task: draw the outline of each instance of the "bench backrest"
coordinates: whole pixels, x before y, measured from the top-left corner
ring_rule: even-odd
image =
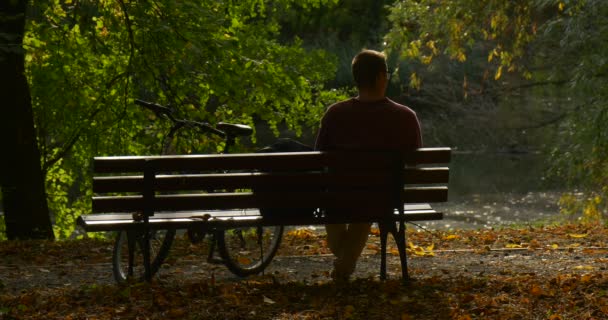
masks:
[[[208,155],[102,157],[94,158],[94,172],[93,191],[98,195],[93,198],[93,212],[141,212],[148,216],[158,212],[263,208],[326,208],[345,209],[387,206],[395,208],[403,207],[403,203],[422,203],[447,201],[447,183],[449,179],[449,168],[437,165],[449,163],[450,159],[450,148],[424,148],[408,153],[366,152],[318,152]]]

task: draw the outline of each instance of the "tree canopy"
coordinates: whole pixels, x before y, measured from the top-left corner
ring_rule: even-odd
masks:
[[[324,83],[334,75],[335,59],[321,50],[305,50],[297,38],[279,42],[279,16],[286,10],[291,10],[294,3],[311,9],[334,1],[207,1],[96,1],[56,0],[34,2],[27,13],[27,29],[23,44],[26,51],[26,71],[31,89],[35,124],[42,157],[42,168],[47,177],[46,185],[58,235],[63,238],[68,235],[76,217],[86,211],[90,189],[87,182],[88,164],[93,155],[158,153],[164,127],[150,114],[133,104],[135,98],[171,105],[179,117],[214,123],[221,121],[269,126],[277,135],[281,126],[300,134],[304,127],[315,127],[326,104],[337,99],[339,91],[324,90]],[[192,152],[199,144],[211,151],[221,142],[197,135],[188,141],[189,148],[181,151]]]
[[[344,97],[350,85],[350,59],[362,46],[386,50],[394,67],[389,94],[412,106],[424,119],[425,140],[448,145],[493,139],[493,127],[486,128],[484,139],[478,139],[480,127],[467,130],[461,119],[469,117],[474,124],[482,116],[494,115],[509,132],[495,138],[494,144],[517,144],[517,139],[526,139],[535,128],[548,128],[547,148],[553,152],[552,174],[569,182],[572,189],[583,187],[587,191],[584,202],[566,195],[562,202],[573,210],[586,210],[598,215],[608,193],[608,152],[606,64],[608,21],[608,2],[600,0],[445,0],[390,1],[286,0],[204,1],[57,0],[31,2],[26,12],[25,37],[20,45],[9,32],[0,33],[1,49],[7,52],[22,45],[31,98],[35,131],[56,235],[67,238],[77,216],[88,211],[90,193],[88,164],[93,155],[158,154],[167,125],[133,103],[136,98],[172,105],[178,117],[208,122],[239,122],[254,126],[259,134],[245,144],[252,147],[263,132],[287,130],[296,135],[314,131],[326,106]],[[184,136],[181,152],[214,151],[222,142],[203,135]],[[502,108],[519,113],[517,120],[501,116]]]
[[[597,208],[606,208],[608,151],[607,104],[607,61],[604,54],[608,49],[608,2],[599,0],[540,0],[536,1],[462,0],[436,1],[397,1],[390,11],[391,31],[385,36],[389,50],[398,54],[402,59],[419,62],[410,74],[410,87],[416,88],[425,87],[425,80],[421,73],[441,73],[447,70],[436,68],[444,58],[465,65],[474,58],[477,70],[467,73],[466,67],[461,75],[462,96],[489,93],[488,86],[510,87],[516,84],[520,88],[528,90],[528,94],[544,99],[546,111],[539,113],[538,126],[554,125],[559,136],[553,143],[553,174],[570,182],[570,188],[582,187],[587,191],[586,200],[579,202],[570,197],[564,197],[562,205],[582,204],[585,211],[602,212]],[[538,90],[538,86],[553,86],[551,90]]]

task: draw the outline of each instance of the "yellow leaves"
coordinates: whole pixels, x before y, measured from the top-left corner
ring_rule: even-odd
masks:
[[[489,62],[491,62],[495,56],[498,57],[499,55],[498,50],[499,49],[495,48],[489,53],[487,60]]]
[[[418,246],[413,244],[412,242],[408,242],[408,251],[413,254],[417,256],[430,257],[435,256],[434,249],[434,244],[432,244],[425,248],[425,247]]]
[[[408,48],[406,50],[406,56],[411,57],[418,57],[420,54],[421,41],[420,40],[410,41]]]
[[[602,198],[599,196],[595,196],[587,200],[583,210],[583,219],[588,222],[593,222],[600,221],[601,219],[602,214],[600,209],[599,206],[602,202]]]
[[[388,248],[388,253],[392,255],[397,256],[399,255],[399,250],[398,252],[397,248],[390,248],[389,250]]]
[[[595,268],[594,266],[586,265],[579,265],[572,268],[575,270],[584,270],[591,271],[595,270]]]
[[[409,82],[410,87],[411,87],[418,90],[419,89],[420,89],[421,84],[421,80],[420,79],[415,72],[410,75],[410,84]]]
[[[315,238],[315,234],[312,230],[308,229],[297,229],[295,230],[290,231],[287,233],[287,237],[295,238],[304,240],[311,239]]]
[[[466,61],[466,56],[463,50],[461,50],[459,51],[455,54],[456,61],[457,59],[459,62],[463,62]]]
[[[565,8],[565,4],[564,3],[560,1],[558,5],[558,10],[561,12],[563,12]]]
[[[420,59],[423,64],[428,65],[432,62],[433,58],[433,56],[431,55],[422,55]]]
[[[503,66],[501,66],[503,65],[499,66],[495,74],[494,79],[496,80],[500,79],[501,75],[502,77],[502,72]]]
[[[505,248],[513,249],[522,248],[524,247],[520,244],[513,243],[509,243],[505,245]]]
[[[575,238],[578,239],[587,237],[589,235],[587,234],[576,234],[572,233],[567,235],[571,238]]]
[[[455,240],[460,238],[460,236],[455,234],[451,234],[451,235],[446,236],[442,239],[448,241]]]
[[[428,40],[430,41],[427,41],[426,46],[428,48],[431,50],[432,55],[437,55],[439,51],[438,50],[436,46],[436,42],[432,40]]]

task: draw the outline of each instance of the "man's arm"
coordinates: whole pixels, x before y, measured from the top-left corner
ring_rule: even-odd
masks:
[[[416,115],[417,114],[414,114],[415,124],[414,126],[416,135],[416,143],[415,148],[421,148],[423,145],[421,129],[421,126],[419,120]]]
[[[329,136],[328,114],[328,112],[326,112],[321,121],[321,125],[318,131],[314,149],[318,151],[322,151],[327,149],[327,147]]]

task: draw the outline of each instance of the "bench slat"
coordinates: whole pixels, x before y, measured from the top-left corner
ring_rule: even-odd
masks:
[[[156,178],[155,190],[160,191],[177,191],[245,188],[283,186],[288,186],[290,182],[296,188],[314,187],[320,185],[331,186],[348,186],[367,187],[382,186],[392,182],[391,174],[381,175],[374,173],[357,172],[353,173],[324,173],[314,172],[274,173],[241,173],[207,174],[159,175]],[[120,192],[143,192],[143,176],[119,176],[95,177],[93,183],[93,191],[97,193]],[[435,168],[404,168],[404,180],[409,184],[424,184],[447,183],[449,179],[449,169],[445,167]]]
[[[166,195],[157,195],[152,206],[157,211],[177,211],[250,208],[283,208],[288,207],[295,208],[299,207],[304,208],[318,207],[329,208],[362,208],[377,207],[377,203],[392,203],[392,195],[388,192],[363,190],[359,191],[341,192],[328,191],[324,192],[281,191],[267,191],[255,193],[247,192],[233,193],[188,194]],[[93,212],[127,212],[142,211],[144,206],[143,196],[106,196],[106,197],[93,197]],[[447,201],[448,192],[447,187],[417,187],[404,189],[401,196],[404,202],[408,203],[431,202],[440,202]]]
[[[233,215],[216,215],[220,212],[214,211],[210,212],[197,212],[193,217],[191,213],[181,213],[170,215],[166,215],[158,214],[150,218],[150,227],[157,229],[184,229],[196,225],[200,228],[206,228],[209,230],[216,228],[227,229],[233,227],[241,227],[259,225],[269,226],[276,225],[285,225],[285,220],[278,221],[271,219],[264,219],[259,214],[249,215],[239,215],[239,211],[232,211]],[[77,223],[88,232],[107,231],[118,231],[131,228],[135,229],[144,227],[143,223],[133,221],[131,214],[92,214],[79,217]],[[391,218],[396,221],[412,221],[435,220],[443,218],[443,214],[432,209],[427,205],[422,205],[421,208],[405,210],[403,217],[396,214]],[[318,225],[336,223],[357,222],[357,219],[352,217],[332,217],[313,219],[309,217],[303,217],[299,218],[290,216],[289,221],[291,225]],[[206,213],[214,217],[206,221],[199,218]],[[369,221],[369,217],[362,217],[362,221]]]
[[[394,156],[385,152],[361,152],[349,151],[335,152],[312,152],[278,153],[202,155],[158,156],[94,157],[94,172],[102,173],[142,172],[146,164],[166,171],[213,170],[249,169],[284,170],[312,170],[319,169],[325,166],[339,166],[345,168],[366,168],[372,166],[387,166],[394,160]],[[426,164],[450,163],[451,152],[450,148],[422,148],[414,151],[401,154],[407,163]]]

